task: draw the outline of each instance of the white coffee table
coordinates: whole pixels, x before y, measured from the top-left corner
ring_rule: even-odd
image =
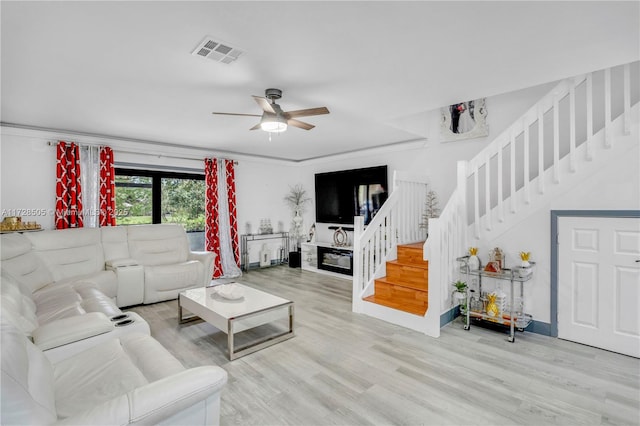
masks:
[[[227,334],[228,340],[228,358],[232,360],[294,337],[294,302],[238,283],[234,283],[244,291],[244,298],[237,300],[226,300],[215,293],[214,287],[205,287],[187,290],[180,293],[178,299],[179,319],[180,323],[188,322],[195,316],[183,317],[183,309],[188,311]],[[238,348],[234,348],[234,334],[246,330],[270,323],[286,316],[288,315],[288,330],[274,336],[269,336],[247,345]]]

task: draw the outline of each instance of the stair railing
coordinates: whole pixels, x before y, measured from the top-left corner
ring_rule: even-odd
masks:
[[[420,226],[424,218],[427,190],[427,179],[423,176],[395,172],[393,179],[393,191],[365,229],[363,216],[354,217],[353,275],[352,308],[354,312],[361,312],[362,297],[372,294],[374,279],[383,276],[385,263],[389,256],[395,253],[398,244],[422,241],[426,238],[426,229]]]
[[[425,258],[429,260],[429,287],[439,283],[444,298],[449,293],[445,290],[456,274],[455,258],[465,254],[472,240],[490,239],[490,232],[496,227],[516,218],[516,213],[531,202],[533,190],[542,195],[548,190],[544,172],[551,170],[553,184],[559,183],[566,174],[576,172],[576,152],[579,145],[585,144],[586,161],[592,160],[594,155],[593,136],[604,128],[604,147],[611,147],[614,142],[611,130],[613,120],[623,114],[623,132],[629,135],[631,106],[639,101],[638,86],[631,87],[631,81],[639,81],[639,63],[635,62],[562,81],[471,160],[458,162],[457,186],[439,218],[429,220],[429,238],[425,244]],[[446,308],[446,300],[432,300],[430,291],[429,306],[439,306],[442,313]],[[568,171],[562,167],[564,158],[568,158]],[[469,226],[472,235],[469,239]]]

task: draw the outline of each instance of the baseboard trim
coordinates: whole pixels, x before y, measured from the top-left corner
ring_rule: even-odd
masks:
[[[441,328],[447,324],[453,321],[456,317],[460,315],[460,311],[458,306],[452,308],[445,312],[440,315],[440,326]]]

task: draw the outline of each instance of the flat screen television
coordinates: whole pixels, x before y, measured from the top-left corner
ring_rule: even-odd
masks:
[[[316,222],[323,223],[348,224],[353,225],[353,216],[364,216],[364,223],[368,224],[386,200],[388,195],[387,166],[380,166],[315,174],[315,188]]]

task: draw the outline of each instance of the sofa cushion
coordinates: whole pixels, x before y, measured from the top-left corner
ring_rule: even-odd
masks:
[[[77,229],[53,230],[25,234],[32,244],[34,250],[47,266],[53,276],[54,281],[59,281],[67,278],[88,275],[105,269],[105,263],[101,240],[101,233],[99,228],[81,228]]]
[[[36,314],[40,325],[54,320],[87,313],[81,306],[81,296],[68,284],[62,284],[60,285],[50,285],[33,293],[33,299],[37,307]]]
[[[2,385],[1,404],[1,424],[11,425],[16,424],[51,424],[57,420],[53,382],[53,371],[48,361],[41,351],[34,346],[6,317],[3,310],[0,327],[1,333],[1,377],[0,381]]]
[[[181,225],[171,224],[158,224],[156,225],[137,225],[128,227],[128,232],[129,250],[130,256],[141,264],[145,266],[165,265],[177,263],[181,263],[187,261],[189,250],[188,241],[184,229]]]
[[[16,327],[27,336],[31,336],[33,331],[38,327],[38,322],[36,314],[36,306],[32,299],[21,291],[18,284],[14,280],[9,277],[3,276],[1,284],[0,303],[3,310],[11,320]]]
[[[86,286],[92,286],[101,291],[106,296],[112,298],[116,298],[118,287],[118,282],[116,274],[113,270],[102,270],[85,275],[81,275],[67,278],[56,282],[56,284],[69,284],[73,286],[81,285]]]
[[[30,293],[35,291],[53,282],[53,277],[46,265],[32,250],[31,241],[21,234],[7,234],[0,236],[1,247],[0,254],[3,275],[9,276]]]
[[[114,227],[101,227],[101,238],[104,254],[105,262],[113,261],[119,259],[126,259],[130,258],[128,244],[127,226],[118,226]]]
[[[153,381],[184,370],[183,366],[158,342],[147,335],[134,333],[110,340],[53,365],[56,406],[59,418],[64,418],[80,412],[87,408],[108,401]]]
[[[106,316],[111,317],[121,314],[122,312],[114,303],[112,299],[103,294],[102,291],[96,288],[92,284],[81,282],[73,284],[74,289],[80,297],[82,307],[87,313],[92,312],[100,312],[105,314]]]
[[[171,265],[151,266],[147,266],[144,271],[145,275],[145,287],[157,291],[163,291],[181,289],[202,286],[201,282],[201,278],[204,272],[204,268],[201,262],[195,261],[190,261]]]

